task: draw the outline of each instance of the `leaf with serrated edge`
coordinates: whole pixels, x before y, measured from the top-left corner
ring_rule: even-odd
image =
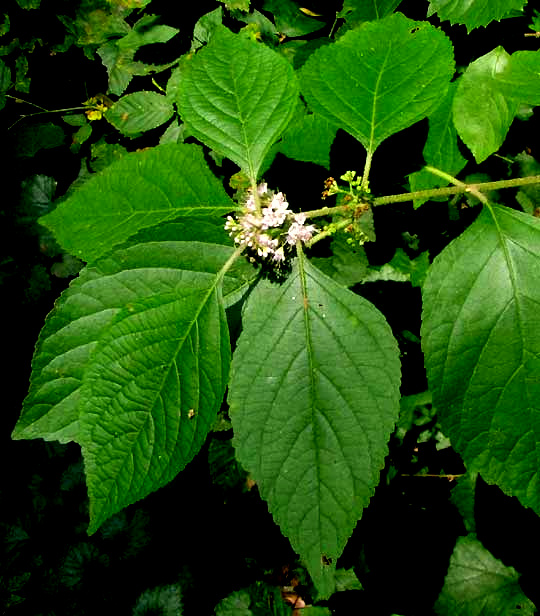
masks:
[[[254,182],[264,159],[270,148],[289,123],[298,101],[298,85],[293,69],[284,58],[269,48],[233,34],[223,27],[218,27],[209,44],[197,53],[191,62],[187,63],[180,83],[178,97],[179,111],[191,134],[216,151],[236,163]]]
[[[388,137],[417,122],[434,111],[445,95],[454,70],[453,50],[449,39],[439,30],[425,22],[415,22],[398,13],[378,21],[365,23],[361,28],[347,33],[335,43],[321,48],[312,54],[300,72],[302,93],[311,108],[334,125],[337,125],[358,139],[371,154]]]
[[[449,20],[451,24],[464,24],[469,32],[474,29],[481,26],[486,26],[494,20],[499,21],[506,16],[510,14],[512,10],[522,10],[528,0],[431,0],[428,10],[427,16],[429,17],[436,13],[441,20]]]
[[[170,292],[181,284],[187,273],[201,272],[216,275],[233,252],[232,248],[195,242],[152,242],[117,251],[93,266],[85,268],[58,300],[54,309],[48,316],[39,338],[32,363],[31,385],[13,435],[15,439],[40,438],[64,442],[79,441],[79,404],[80,388],[92,351],[119,311],[156,293]],[[224,284],[225,303],[230,303],[247,283],[244,268],[233,268],[226,273]]]
[[[171,118],[174,112],[173,106],[164,95],[153,92],[138,91],[120,98],[105,114],[105,118],[123,134],[128,136],[133,135],[156,128]]]
[[[230,412],[235,435],[234,441],[239,461],[253,476],[277,523],[306,564],[321,596],[328,596],[333,591],[335,563],[375,489],[387,450],[387,442],[398,416],[400,371],[397,345],[384,318],[370,303],[337,284],[312,266],[300,255],[289,278],[280,287],[266,282],[258,284],[247,301],[243,317],[243,328],[233,360],[229,393]]]
[[[465,537],[459,537],[452,555],[442,591],[435,605],[436,612],[442,616],[452,616],[456,614],[463,616],[480,616],[484,615],[503,616],[513,614],[521,614],[531,616],[536,612],[533,604],[522,591],[519,582],[519,575],[513,567],[506,567],[487,550],[483,546],[473,534]]]
[[[445,433],[462,456],[469,471],[478,472],[489,483],[496,484],[507,494],[513,495],[540,514],[540,377],[540,220],[508,208],[486,207],[474,223],[435,259],[423,287],[423,306],[422,342],[430,388]]]
[[[477,162],[481,162],[498,150],[504,140],[518,108],[518,102],[507,97],[502,90],[501,82],[510,63],[510,57],[502,47],[498,47],[468,66],[465,72],[459,79],[453,103],[453,115],[454,123],[460,137],[472,152]]]
[[[182,217],[212,217],[225,214],[236,208],[222,186],[210,171],[205,161],[200,147],[186,144],[166,144],[145,151],[128,154],[89,180],[78,190],[51,213],[40,219],[41,223],[53,232],[64,249],[86,261],[92,261],[108,252],[142,229]]]
[[[92,533],[111,515],[169,482],[198,452],[216,418],[223,396],[229,371],[230,351],[227,322],[219,286],[219,276],[200,272],[186,272],[171,290],[155,294],[126,306],[117,313],[99,340],[86,369],[80,394],[80,439],[84,458],[90,504],[90,524],[88,532]]]

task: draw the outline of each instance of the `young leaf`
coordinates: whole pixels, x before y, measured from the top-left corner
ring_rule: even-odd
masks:
[[[155,92],[138,91],[120,98],[105,114],[105,118],[123,134],[128,136],[132,136],[152,129],[164,123],[171,118],[174,112],[172,105],[166,97]]]
[[[84,260],[91,261],[106,253],[140,230],[178,217],[202,217],[222,215],[234,209],[235,205],[209,170],[200,147],[186,144],[166,144],[149,150],[128,154],[88,181],[51,213],[40,219],[41,223],[51,230],[63,248]]]
[[[235,435],[234,442],[240,462],[253,476],[277,523],[306,564],[321,596],[328,596],[333,590],[336,561],[377,484],[387,451],[387,441],[398,417],[400,372],[397,345],[384,318],[370,303],[337,284],[315,268],[301,254],[293,268],[293,272],[283,285],[259,283],[248,299],[243,316],[243,330],[234,356],[229,394],[230,411]]]
[[[514,568],[505,566],[488,551],[482,545],[473,534],[465,537],[459,537],[450,560],[450,564],[443,588],[435,606],[436,612],[442,616],[453,616],[457,614],[464,616],[479,616],[483,614],[503,615],[520,614],[531,616],[535,613],[534,605],[523,592],[519,583],[519,576]]]
[[[86,367],[80,394],[80,440],[84,458],[90,504],[90,524],[88,532],[92,533],[111,515],[169,482],[194,456],[203,444],[221,405],[229,372],[230,350],[227,322],[219,285],[219,276],[200,272],[183,272],[181,278],[167,289],[161,280],[146,277],[146,284],[155,291],[152,295],[126,305],[114,317],[100,337]]]
[[[516,496],[526,506],[540,512],[540,473],[538,465],[540,450],[538,443],[540,399],[540,329],[538,325],[538,306],[540,302],[540,220],[508,208],[488,207],[466,231],[443,250],[433,263],[423,288],[423,309],[422,341],[429,384],[444,432],[451,439],[453,447],[462,455],[469,472],[479,472],[487,482],[498,485],[505,493]]]
[[[23,410],[13,433],[15,439],[41,438],[63,442],[79,441],[79,402],[81,383],[87,369],[90,357],[98,341],[110,326],[115,316],[122,310],[155,294],[170,291],[181,284],[185,276],[197,273],[215,276],[232,253],[232,248],[195,242],[152,242],[117,251],[112,255],[97,262],[94,266],[85,268],[62,295],[49,315],[40,334],[33,359],[30,389],[23,405]],[[231,269],[224,278],[225,301],[232,300],[245,284],[243,271]]]
[[[472,152],[477,162],[482,162],[502,145],[518,107],[518,102],[504,95],[501,81],[510,64],[510,57],[503,48],[499,47],[470,64],[459,80],[453,103],[453,116],[455,125],[460,137]]]
[[[293,69],[285,59],[271,49],[233,34],[225,28],[217,28],[209,44],[186,64],[179,88],[178,99],[179,111],[190,133],[219,153],[235,162],[255,182],[262,163],[271,146],[284,130],[293,114],[298,100],[298,88]]]
[[[428,18],[436,12],[441,20],[449,20],[451,24],[464,24],[469,32],[474,29],[481,26],[486,26],[494,20],[499,21],[514,10],[521,11],[528,0],[431,0],[428,10]]]

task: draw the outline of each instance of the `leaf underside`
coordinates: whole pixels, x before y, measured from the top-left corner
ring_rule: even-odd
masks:
[[[398,415],[400,371],[397,346],[385,319],[371,304],[329,279],[300,256],[291,275],[282,286],[260,283],[250,295],[243,316],[243,328],[233,360],[229,399],[238,459],[252,473],[275,519],[305,563],[321,595],[331,595],[336,561],[377,484],[387,450],[387,442]]]

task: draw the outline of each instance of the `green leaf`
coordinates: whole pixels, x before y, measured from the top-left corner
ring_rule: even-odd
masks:
[[[345,18],[345,24],[339,30],[339,35],[343,34],[350,29],[357,27],[365,21],[371,21],[381,19],[393,13],[403,0],[345,0],[343,4],[342,10],[337,13],[337,17]]]
[[[108,331],[116,315],[132,306],[158,293],[173,292],[188,277],[197,279],[215,276],[232,253],[233,248],[192,242],[164,242],[142,244],[118,251],[83,270],[62,295],[49,315],[40,334],[32,363],[32,374],[29,392],[24,402],[22,412],[13,433],[15,439],[43,438],[62,442],[79,441],[79,403],[81,383],[98,340]],[[246,284],[244,269],[231,269],[223,280],[225,300],[228,304]]]
[[[349,16],[353,13],[355,22],[366,21],[370,21],[383,18],[394,12],[402,0],[344,0],[343,7],[339,15],[349,21]]]
[[[65,134],[62,128],[50,122],[47,123],[34,125],[26,125],[19,128],[16,134],[17,141],[16,150],[16,155],[22,157],[33,157],[40,149],[51,149],[63,145],[65,138]]]
[[[499,46],[492,51],[470,64],[458,82],[457,90],[454,97],[453,112],[454,123],[460,137],[472,152],[477,162],[481,162],[499,149],[503,142],[517,110],[519,103],[506,97],[501,86],[501,81],[510,63],[510,57],[503,48]]]
[[[457,135],[452,115],[452,107],[456,84],[451,83],[447,95],[433,114],[429,118],[429,132],[423,152],[423,156],[426,163],[455,177],[466,165],[467,161],[461,154],[458,146]],[[447,183],[439,177],[423,169],[408,176],[412,191],[425,190],[447,185]],[[427,200],[415,200],[415,208],[421,205]]]
[[[514,10],[521,11],[528,0],[431,0],[428,10],[427,16],[429,17],[436,13],[441,20],[448,20],[453,24],[464,24],[469,32],[475,28],[482,26],[486,26],[494,20],[498,21],[507,16]]]
[[[149,66],[134,61],[136,51],[141,47],[148,44],[161,43],[167,42],[177,34],[178,30],[169,26],[154,24],[158,17],[151,15],[145,15],[122,37],[105,43],[97,51],[107,69],[109,77],[109,92],[120,95],[124,92],[134,75],[146,74],[160,68]]]
[[[194,52],[205,44],[209,42],[215,30],[222,24],[223,16],[223,10],[221,6],[202,16],[196,23],[194,27],[193,39],[190,51]]]
[[[229,158],[238,165],[254,182],[264,159],[270,148],[284,130],[293,114],[298,100],[298,88],[293,69],[285,59],[270,49],[233,34],[224,28],[218,28],[209,44],[198,52],[191,62],[187,63],[180,84],[178,100],[180,113],[190,133],[220,154]]]
[[[22,8],[27,10],[32,9],[38,9],[40,6],[41,0],[16,0],[18,5]]]
[[[80,440],[84,458],[90,504],[90,534],[96,531],[103,521],[126,506],[146,496],[174,478],[200,450],[221,406],[229,372],[230,350],[227,322],[217,276],[200,272],[183,272],[182,277],[167,288],[161,281],[146,278],[146,284],[155,290],[152,295],[126,305],[114,317],[100,337],[86,367],[80,394]]]
[[[302,92],[311,108],[334,125],[341,127],[361,142],[370,154],[388,137],[420,120],[434,111],[446,93],[454,68],[451,43],[442,32],[426,22],[415,22],[398,13],[375,22],[369,22],[359,29],[347,33],[332,45],[321,48],[312,54],[300,72]]]
[[[289,37],[299,37],[319,30],[325,26],[324,21],[320,21],[303,13],[300,9],[299,5],[291,0],[265,0],[263,7],[264,10],[272,14],[278,31]]]
[[[249,11],[250,7],[250,0],[217,0],[224,4],[228,10],[234,10]]]
[[[4,107],[6,102],[6,98],[5,93],[10,89],[12,85],[11,76],[11,70],[4,62],[0,60],[0,110]]]
[[[358,283],[365,281],[368,277],[370,272],[370,265],[364,247],[360,246],[353,246],[349,244],[342,233],[332,238],[331,249],[332,247],[332,256],[328,257],[316,257],[312,259],[312,263],[328,276],[338,283],[347,287],[351,287]]]
[[[369,302],[338,285],[315,268],[300,255],[289,278],[280,286],[266,282],[259,283],[247,300],[243,317],[243,328],[233,360],[229,393],[230,414],[235,434],[234,441],[239,461],[253,476],[276,521],[306,565],[320,594],[325,598],[333,592],[336,561],[377,485],[387,451],[387,441],[398,417],[400,370],[397,345],[384,318]]]
[[[181,217],[207,217],[223,215],[235,209],[235,205],[229,198],[222,187],[207,167],[200,147],[186,144],[166,144],[149,150],[128,154],[89,180],[76,192],[40,221],[55,234],[56,238],[66,250],[86,261],[91,261],[104,254],[140,230],[163,222]]]
[[[282,140],[279,144],[279,149],[284,155],[299,161],[310,162],[320,165],[328,169],[330,165],[330,148],[335,137],[336,133],[336,128],[331,126],[326,119],[320,117],[314,114],[304,114],[300,120],[290,125],[284,134]]]
[[[505,566],[480,544],[473,534],[459,538],[450,560],[450,564],[443,588],[435,606],[437,613],[442,616],[479,616],[483,615],[506,616],[521,614],[531,616],[536,612],[534,606],[521,589],[519,582],[519,575],[514,568]]]
[[[468,472],[457,480],[457,484],[452,489],[450,500],[456,507],[462,517],[467,532],[475,532],[476,528],[476,524],[474,512],[475,506],[476,485],[478,473],[474,472]]]
[[[521,103],[524,103],[536,106],[540,105],[540,50],[535,52],[531,51],[519,51],[511,55],[509,66],[500,79],[501,83],[501,88],[507,97],[517,100]]]
[[[133,136],[146,131],[157,127],[164,123],[172,117],[174,110],[172,105],[165,96],[154,92],[140,91],[121,97],[105,114],[105,118],[123,134],[129,136]]]
[[[514,495],[526,506],[540,512],[540,472],[538,468],[540,423],[538,419],[540,407],[540,329],[538,325],[538,305],[540,301],[540,220],[508,208],[490,207],[484,210],[472,225],[434,260],[423,289],[423,306],[422,342],[429,384],[443,429],[471,472],[479,472],[488,483],[496,484],[507,494]]]

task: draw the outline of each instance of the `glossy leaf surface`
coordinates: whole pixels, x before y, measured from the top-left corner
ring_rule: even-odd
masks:
[[[454,68],[452,46],[444,34],[426,22],[415,22],[398,13],[378,21],[366,23],[359,29],[348,32],[335,43],[317,50],[308,60],[300,72],[302,93],[313,110],[333,124],[343,128],[361,142],[368,151],[373,152],[388,137],[424,118],[435,110],[446,93]]]
[[[243,316],[243,329],[233,360],[229,399],[238,459],[253,476],[277,523],[306,564],[319,592],[325,597],[332,593],[336,561],[377,485],[387,451],[387,442],[398,416],[400,372],[397,345],[384,318],[370,303],[329,279],[300,256],[291,275],[282,286],[260,282],[249,297]]]
[[[262,163],[271,146],[277,139],[290,121],[298,101],[298,88],[293,69],[285,59],[271,49],[248,40],[223,28],[217,28],[209,44],[198,52],[191,62],[187,63],[179,86],[178,99],[179,111],[190,132],[204,143],[236,163],[252,180],[256,180]]]
[[[91,261],[106,253],[142,229],[170,220],[182,217],[207,217],[225,214],[235,208],[235,204],[229,199],[222,186],[208,168],[200,147],[192,145],[167,144],[145,151],[129,154],[109,166],[101,173],[92,178],[48,215],[39,220],[53,232],[56,238],[65,249],[84,260]]]
[[[507,208],[494,207],[485,209],[470,227],[435,259],[423,288],[423,312],[422,341],[430,388],[445,433],[462,456],[469,471],[477,471],[489,483],[496,484],[506,493],[518,497],[523,504],[540,513],[540,447],[540,320],[538,308],[540,301],[540,220]]]

